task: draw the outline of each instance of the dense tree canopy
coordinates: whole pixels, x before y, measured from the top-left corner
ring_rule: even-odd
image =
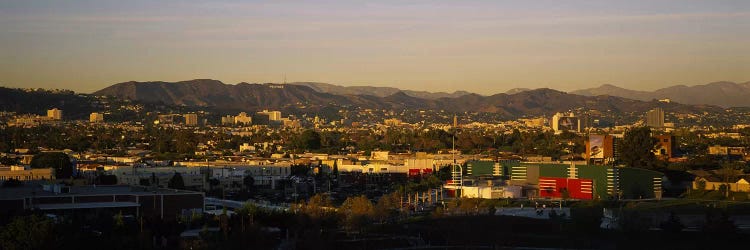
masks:
[[[3,156],[4,157],[0,157],[0,164],[5,165],[12,165],[19,164],[19,161],[17,159]]]
[[[339,209],[344,219],[344,224],[349,230],[354,231],[358,231],[360,230],[369,223],[374,214],[374,207],[371,201],[365,196],[361,195],[362,196],[351,197],[347,198]]]
[[[321,134],[313,130],[306,130],[293,139],[292,143],[294,148],[302,150],[317,150],[321,148]]]
[[[658,142],[656,138],[652,137],[650,128],[646,127],[638,127],[627,130],[622,141],[619,145],[620,157],[620,161],[627,166],[633,167],[653,169],[659,166],[658,161],[654,153],[654,150]]]
[[[53,168],[55,173],[55,178],[59,179],[63,179],[71,177],[73,173],[73,165],[70,158],[67,154],[60,152],[45,152],[35,155],[32,159],[31,164],[31,168]]]
[[[170,179],[168,183],[168,187],[174,189],[184,189],[185,187],[184,181],[180,173],[176,172],[175,172],[171,179]]]
[[[53,237],[53,225],[51,220],[39,215],[33,215],[31,216],[16,217],[0,231],[0,245],[4,249],[10,250],[17,249],[40,249],[50,242]]]

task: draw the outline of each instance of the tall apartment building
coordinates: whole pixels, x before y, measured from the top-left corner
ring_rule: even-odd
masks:
[[[61,120],[62,118],[62,110],[56,109],[58,108],[54,108],[47,111],[47,117],[48,117],[54,120]]]
[[[194,126],[198,125],[198,118],[197,114],[191,113],[184,115],[185,120],[185,124],[189,126]]]
[[[656,108],[646,112],[646,125],[650,127],[659,128],[665,127],[664,126],[664,111],[660,108]]]
[[[281,112],[279,111],[272,111],[264,110],[260,112],[258,112],[258,114],[263,115],[267,115],[269,119],[269,121],[277,121],[281,120]]]
[[[226,115],[226,116],[221,117],[221,124],[224,125],[229,125],[234,124],[234,117],[230,115]]]

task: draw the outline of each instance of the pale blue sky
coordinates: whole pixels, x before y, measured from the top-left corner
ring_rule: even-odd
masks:
[[[91,92],[118,82],[162,80],[175,81],[199,78],[211,78],[234,84],[240,82],[280,82],[285,74],[288,81],[314,81],[345,85],[391,86],[407,89],[435,91],[465,90],[485,94],[492,94],[519,87],[530,88],[548,87],[563,90],[586,88],[608,83],[628,88],[647,90],[678,84],[692,85],[724,80],[739,82],[750,81],[750,1],[660,1],[656,0],[620,1],[111,1],[103,0],[81,1],[0,1],[0,86],[62,88]]]

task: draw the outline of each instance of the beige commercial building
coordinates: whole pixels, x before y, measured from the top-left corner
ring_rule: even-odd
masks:
[[[269,120],[272,121],[276,121],[281,120],[281,112],[279,111],[272,111],[264,110],[260,112],[258,112],[258,114],[263,115],[267,115]]]
[[[49,180],[54,179],[54,172],[52,168],[36,169],[26,169],[21,166],[10,166],[8,167],[0,167],[0,182],[6,181],[10,179],[14,179],[22,181],[41,180]]]
[[[234,117],[230,115],[226,115],[226,116],[221,117],[221,124],[224,125],[229,125],[234,124]]]
[[[89,119],[91,123],[96,123],[105,121],[104,120],[104,115],[105,114],[99,113],[93,112],[95,113],[91,113]]]
[[[173,177],[175,173],[180,173],[181,176],[186,189],[199,190],[204,189],[205,183],[205,174],[201,172],[201,168],[173,167],[136,168],[130,167],[122,167],[114,170],[112,172],[117,178],[119,184],[134,185],[136,186],[144,184],[153,185],[163,188],[168,187],[169,180]]]
[[[241,124],[248,125],[252,123],[252,117],[247,115],[248,114],[244,112],[242,112],[237,115],[237,116],[234,117],[234,124]]]
[[[747,176],[734,177],[724,180],[720,177],[714,176],[708,176],[704,177],[697,177],[693,182],[693,189],[699,190],[703,187],[700,186],[703,185],[704,190],[720,190],[722,186],[726,186],[728,191],[737,192],[750,192],[750,182],[747,181]]]

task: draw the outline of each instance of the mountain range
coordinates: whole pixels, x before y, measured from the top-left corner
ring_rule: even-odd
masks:
[[[699,85],[690,86],[682,85],[676,85],[652,91],[640,91],[627,89],[609,84],[605,84],[595,88],[576,90],[568,93],[572,94],[590,96],[606,95],[644,101],[666,99],[683,104],[710,105],[725,107],[750,107],[750,82],[740,83],[722,81]],[[444,98],[456,98],[473,93],[465,91],[456,91],[452,93],[406,90],[390,87],[358,86],[342,86],[324,83],[310,82],[295,82],[289,84],[307,86],[318,92],[340,95],[370,95],[380,97],[386,97],[401,92],[409,96],[433,100]],[[527,88],[515,88],[504,92],[509,95],[531,90]]]
[[[603,95],[616,96],[630,99],[646,101],[657,99],[669,99],[672,101],[687,104],[702,104],[715,105],[723,107],[750,107],[750,82],[739,83],[723,81],[721,82],[715,82],[702,85],[687,86],[683,85],[679,85],[658,89],[654,91],[643,91],[631,90],[607,84],[594,88],[578,90],[569,93],[574,94],[588,96],[596,96]]]
[[[456,91],[452,93],[440,92],[415,91],[413,90],[402,90],[397,88],[389,87],[358,86],[342,86],[325,83],[309,82],[294,82],[288,84],[305,86],[309,87],[318,92],[335,94],[340,95],[370,95],[380,97],[385,97],[401,92],[409,96],[432,100],[446,97],[451,98],[459,97],[464,95],[471,94],[470,92],[462,91]]]
[[[65,119],[82,119],[87,118],[90,113],[98,110],[94,99],[86,95],[77,94],[72,91],[52,91],[40,89],[25,89],[27,90],[0,87],[0,111],[4,111],[15,112],[21,114],[37,114],[46,115],[46,110],[56,108],[63,110]]]
[[[216,80],[199,79],[179,82],[125,82],[116,84],[93,93],[93,95],[104,95],[150,103],[157,103],[169,105],[209,107],[226,111],[270,109],[288,110],[303,107],[308,109],[334,106],[400,110],[407,109],[415,110],[420,109],[443,110],[451,112],[485,112],[496,113],[509,117],[548,115],[558,112],[579,109],[606,112],[644,112],[656,106],[661,107],[668,111],[689,112],[709,110],[721,110],[716,107],[634,100],[610,95],[588,96],[572,94],[550,89],[520,90],[510,94],[503,93],[486,96],[471,93],[452,96],[427,95],[428,97],[416,97],[412,95],[426,95],[421,93],[411,95],[404,91],[389,92],[371,89],[365,93],[354,91],[368,88],[349,88],[325,84],[273,84],[269,83],[259,84],[244,83],[234,84],[225,84]],[[325,93],[331,89],[335,89],[334,93]],[[340,93],[335,91],[349,91],[353,92]]]

